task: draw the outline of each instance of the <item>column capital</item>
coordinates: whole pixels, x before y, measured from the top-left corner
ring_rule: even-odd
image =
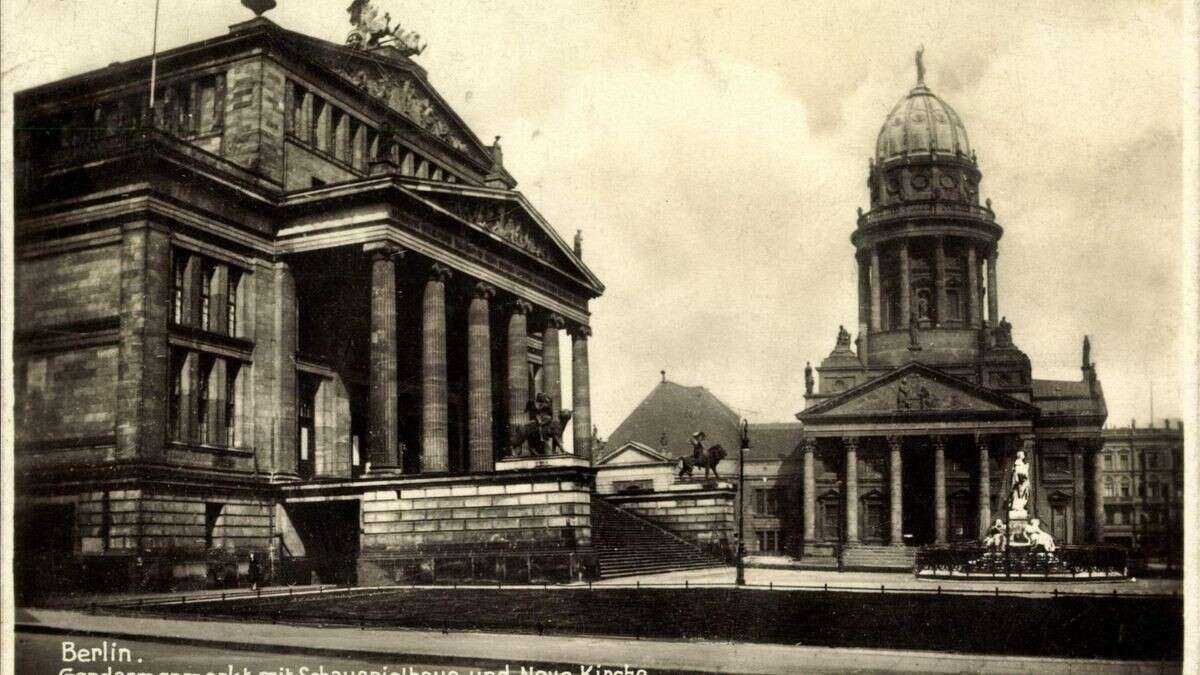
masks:
[[[586,340],[592,336],[592,330],[590,326],[580,324],[572,325],[569,330],[571,335],[576,338]]]
[[[444,264],[435,262],[430,266],[429,273],[429,281],[433,281],[439,283],[444,283],[451,278],[453,274],[453,270]]]
[[[885,439],[890,450],[895,451],[901,450],[903,443],[903,437],[896,435],[887,435]]]
[[[473,288],[473,297],[489,300],[495,295],[496,291],[495,287],[489,283],[480,281],[475,284]]]
[[[511,310],[513,314],[527,315],[533,308],[532,304],[523,299],[517,298],[511,304]]]
[[[363,251],[371,256],[372,260],[376,260],[397,259],[403,257],[405,251],[395,243],[384,240],[378,241],[368,242],[363,244]]]
[[[934,449],[944,450],[946,443],[946,436],[942,435],[930,435],[931,444]]]
[[[812,453],[815,451],[816,443],[816,439],[812,437],[806,437],[802,439],[801,445],[803,453]]]
[[[555,329],[559,330],[563,329],[566,323],[563,317],[557,313],[551,312],[546,316],[545,329]]]
[[[851,451],[856,451],[859,443],[859,437],[855,436],[845,436],[841,438],[846,450]]]

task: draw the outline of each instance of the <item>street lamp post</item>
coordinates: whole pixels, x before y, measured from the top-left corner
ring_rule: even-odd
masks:
[[[744,463],[745,453],[750,446],[748,427],[748,422],[743,419],[741,427],[741,439],[739,453],[739,474],[737,487],[738,495],[738,530],[736,560],[736,585],[740,586],[745,585],[745,578],[744,555],[745,551],[744,536]]]

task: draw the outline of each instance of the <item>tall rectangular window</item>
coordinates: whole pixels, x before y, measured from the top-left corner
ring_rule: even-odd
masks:
[[[199,443],[208,443],[212,441],[209,431],[211,417],[210,394],[210,380],[213,362],[213,357],[201,354],[200,361],[200,369],[196,391],[197,431]]]
[[[778,514],[778,490],[775,488],[767,488],[755,490],[755,513],[758,515],[773,516]]]
[[[226,362],[225,421],[225,444],[229,447],[236,447],[239,440],[237,436],[238,429],[237,384],[241,369],[240,364],[231,360]]]
[[[211,281],[215,273],[215,269],[213,265],[207,261],[202,262],[199,296],[199,327],[205,330],[210,330],[211,296]]]
[[[239,297],[242,275],[240,271],[230,267],[228,273],[227,306],[227,334],[234,337],[239,336],[238,317]]]
[[[1113,468],[1113,456],[1109,453],[1105,453],[1103,456],[1103,469],[1110,472]]]
[[[188,256],[186,252],[176,250],[172,259],[172,301],[173,305],[172,314],[174,323],[183,324],[184,284]]]
[[[182,436],[181,414],[183,369],[186,359],[186,353],[177,349],[173,349],[170,354],[170,376],[169,409],[168,413],[170,429],[170,439],[179,440]]]

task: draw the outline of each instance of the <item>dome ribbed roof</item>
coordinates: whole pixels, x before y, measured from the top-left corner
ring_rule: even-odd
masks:
[[[889,114],[877,137],[876,158],[878,163],[912,154],[928,154],[931,149],[937,154],[970,158],[971,154],[967,133],[957,113],[923,84],[919,84],[899,101]]]

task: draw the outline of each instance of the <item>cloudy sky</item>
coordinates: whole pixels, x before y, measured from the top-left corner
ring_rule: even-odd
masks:
[[[818,363],[833,347],[838,324],[856,325],[852,232],[856,207],[867,205],[866,168],[880,123],[915,80],[912,51],[924,44],[929,85],[961,114],[978,154],[984,185],[1003,227],[999,286],[1001,307],[1040,378],[1078,379],[1082,335],[1089,333],[1114,424],[1147,419],[1152,385],[1156,417],[1180,413],[1181,141],[1180,90],[1183,18],[1176,2],[942,3],[805,3],[787,2],[374,0],[431,44],[419,60],[440,92],[484,140],[502,134],[506,165],[525,192],[566,238],[583,229],[586,260],[609,289],[593,307],[592,372],[593,416],[605,436],[654,386],[662,369],[676,383],[705,385],[753,421],[785,420],[802,407],[804,362]],[[154,0],[12,0],[5,3],[3,61],[10,91],[149,53]],[[220,34],[251,15],[235,0],[162,0],[160,47],[167,48]],[[281,0],[268,17],[289,28],[341,43],[348,29],[345,0]]]

